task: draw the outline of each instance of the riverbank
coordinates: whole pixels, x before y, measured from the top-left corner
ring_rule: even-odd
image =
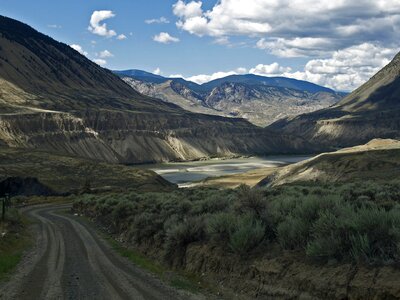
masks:
[[[293,156],[284,155],[280,156],[252,157],[218,160],[220,159],[191,162],[169,163],[150,165],[142,165],[140,168],[153,171],[167,180],[182,187],[183,186],[190,186],[193,182],[196,186],[197,182],[205,181],[210,178],[231,176],[232,175],[240,174],[259,169],[275,168],[302,161],[309,158],[309,156]],[[255,176],[255,173],[249,173],[250,177]],[[237,177],[235,180],[239,180]]]
[[[261,180],[277,171],[281,167],[270,167],[266,168],[260,168],[242,173],[230,175],[221,176],[217,177],[209,177],[201,181],[184,184],[180,184],[179,187],[183,188],[198,187],[211,187],[232,188],[236,188],[243,184],[253,187],[257,185]]]

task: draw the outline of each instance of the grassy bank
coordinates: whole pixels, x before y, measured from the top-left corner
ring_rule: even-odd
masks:
[[[0,281],[7,279],[10,274],[15,268],[20,261],[22,257],[23,253],[31,244],[31,238],[29,234],[27,229],[28,221],[24,219],[18,214],[17,210],[11,209],[7,213],[5,222],[0,222]]]

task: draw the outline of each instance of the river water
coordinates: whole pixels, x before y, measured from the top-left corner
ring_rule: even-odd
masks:
[[[205,161],[170,163],[157,164],[142,166],[141,167],[155,171],[157,173],[172,183],[180,184],[186,184],[204,179],[208,177],[214,177],[234,174],[243,173],[258,168],[275,167],[295,163],[310,158],[310,156],[295,156],[277,156],[257,157],[228,159],[213,159]]]

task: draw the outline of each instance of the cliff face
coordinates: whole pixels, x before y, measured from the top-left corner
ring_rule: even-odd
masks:
[[[87,126],[97,132],[99,137],[103,140],[115,151],[122,162],[127,163],[181,160],[192,160],[214,156],[221,157],[235,155],[275,153],[280,152],[300,152],[306,149],[306,144],[302,139],[279,135],[250,125],[246,121],[239,119],[232,119],[228,121],[224,118],[205,115],[185,114],[172,117],[167,115],[150,113],[134,114],[123,112],[87,112],[83,117],[86,121]]]
[[[390,63],[373,77],[366,83],[334,106],[330,108],[292,118],[283,119],[276,122],[269,126],[270,129],[278,130],[287,134],[292,134],[299,135],[314,143],[322,145],[326,148],[333,147],[352,146],[365,143],[374,138],[400,138],[400,53]]]
[[[135,163],[176,160],[186,160],[214,156],[261,154],[275,153],[283,151],[293,152],[309,150],[301,139],[282,136],[257,127],[242,119],[234,119],[190,113],[174,104],[140,94],[111,72],[98,66],[66,45],[58,42],[17,21],[4,17],[0,17],[0,145],[39,149],[110,162]]]
[[[20,148],[33,148],[51,151],[52,152],[68,154],[76,156],[93,158],[93,159],[106,161],[115,163],[119,161],[119,157],[112,148],[103,141],[93,129],[86,127],[82,119],[65,113],[34,112],[34,113],[4,115],[0,115],[0,139],[3,145]]]

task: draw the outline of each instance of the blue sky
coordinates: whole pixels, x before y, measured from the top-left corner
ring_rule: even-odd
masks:
[[[86,56],[111,69],[128,69],[133,68],[153,71],[157,69],[165,76],[177,74],[200,83],[218,77],[235,73],[253,73],[268,76],[282,75],[310,81],[340,90],[351,90],[361,84],[389,61],[399,49],[398,36],[400,25],[400,6],[397,0],[384,0],[380,1],[360,0],[358,4],[345,3],[339,0],[337,5],[328,0],[316,1],[306,0],[215,0],[193,1],[171,0],[84,0],[55,1],[51,0],[0,0],[0,13],[24,22],[58,40],[71,45],[79,45]],[[97,11],[107,11],[115,16],[99,20],[97,26],[107,26],[105,36],[88,29],[92,15]],[[161,18],[164,22],[147,22]],[[122,34],[127,38],[122,40],[116,38]],[[164,36],[154,40],[162,32]]]

